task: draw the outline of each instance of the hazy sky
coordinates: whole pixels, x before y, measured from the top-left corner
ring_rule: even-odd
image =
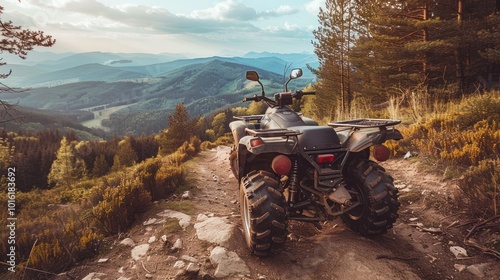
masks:
[[[260,0],[247,1],[229,0],[43,0],[3,0],[0,4],[4,9],[2,20],[12,20],[15,24],[35,30],[41,30],[57,39],[56,45],[50,49],[36,48],[41,51],[65,52],[104,51],[102,52],[191,53],[199,56],[220,55],[237,55],[252,51],[261,52],[265,51],[286,53],[307,51],[312,52],[312,31],[318,27],[317,19],[318,7],[324,5],[324,1],[312,0],[294,0],[282,1]]]

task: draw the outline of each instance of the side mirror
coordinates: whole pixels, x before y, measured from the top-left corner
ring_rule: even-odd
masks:
[[[259,81],[259,76],[257,72],[255,71],[247,71],[246,74],[246,79],[248,80],[255,81]]]
[[[295,79],[301,77],[302,75],[303,74],[301,69],[300,68],[296,68],[292,70],[290,74],[290,79]]]

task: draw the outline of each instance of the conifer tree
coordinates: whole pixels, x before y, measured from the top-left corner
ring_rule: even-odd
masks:
[[[0,138],[0,185],[0,190],[3,191],[3,187],[1,187],[2,186],[7,186],[8,181],[7,180],[6,176],[8,172],[8,168],[12,166],[11,165],[13,158],[13,154],[14,150],[10,145],[7,139]]]
[[[137,162],[138,158],[137,154],[133,148],[132,146],[131,139],[130,137],[125,137],[123,140],[118,143],[118,149],[116,155],[114,156],[119,158],[119,164],[122,166],[128,167],[133,165]]]
[[[0,138],[0,175],[6,171],[10,165],[13,159],[13,154],[14,150],[10,146],[9,141],[6,139]]]
[[[5,53],[9,53],[17,56],[23,59],[26,59],[28,52],[32,50],[36,46],[50,47],[56,42],[50,35],[46,35],[41,31],[31,31],[16,25],[11,21],[3,21],[1,18],[4,8],[0,5],[0,54]],[[2,123],[17,118],[15,106],[0,99],[0,123]],[[0,92],[10,92],[15,90],[12,88],[0,82]],[[11,74],[11,70],[9,71],[4,71],[0,72],[0,79],[6,79]],[[0,67],[5,65],[6,63],[0,60]]]
[[[96,158],[94,164],[92,172],[93,177],[95,177],[97,178],[102,176],[109,172],[109,166],[105,158],[104,154],[99,154]]]
[[[488,23],[478,33],[479,37],[484,43],[484,47],[482,51],[480,51],[481,56],[482,56],[491,62],[497,67],[500,68],[500,10],[499,10],[487,17],[486,22]],[[490,69],[491,72],[500,72],[500,69]],[[500,6],[500,1],[497,1],[498,5]],[[496,8],[500,9],[500,7]]]
[[[48,183],[50,184],[63,185],[67,187],[76,180],[83,177],[85,172],[85,165],[82,159],[79,160],[75,157],[74,148],[72,144],[64,137],[61,141],[60,147],[57,153],[56,159],[53,163],[50,172],[48,176]]]
[[[320,26],[317,30],[313,31],[316,41],[312,42],[320,63],[319,69],[312,69],[317,76],[318,80],[318,87],[316,96],[316,103],[320,115],[327,116],[332,119],[336,111],[340,113],[340,117],[344,117],[348,115],[350,110],[353,94],[350,54],[354,45],[356,21],[355,12],[355,1],[351,0],[327,0],[325,9],[321,8],[319,12],[318,19]]]
[[[191,134],[190,121],[188,111],[183,103],[179,103],[176,107],[174,112],[172,115],[168,114],[168,129],[162,132],[160,136],[160,146],[162,154],[166,154],[170,153],[174,151],[182,145],[185,141],[189,141]]]

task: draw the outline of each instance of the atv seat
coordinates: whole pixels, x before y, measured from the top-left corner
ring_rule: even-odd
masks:
[[[295,126],[287,129],[299,131],[301,133],[298,137],[299,142],[299,146],[305,151],[312,150],[320,150],[337,148],[341,147],[340,141],[334,129],[328,126]]]

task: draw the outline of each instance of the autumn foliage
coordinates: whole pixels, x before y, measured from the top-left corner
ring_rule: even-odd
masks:
[[[483,206],[479,211],[490,211],[494,213],[500,213],[500,180],[500,97],[498,92],[488,92],[490,93],[472,96],[456,103],[449,103],[446,111],[429,116],[421,121],[401,128],[405,139],[390,144],[392,150],[396,153],[403,154],[409,152],[424,158],[429,158],[443,166],[443,170],[455,169],[458,176],[462,174],[460,187],[470,198],[472,209],[477,209],[479,205]]]

